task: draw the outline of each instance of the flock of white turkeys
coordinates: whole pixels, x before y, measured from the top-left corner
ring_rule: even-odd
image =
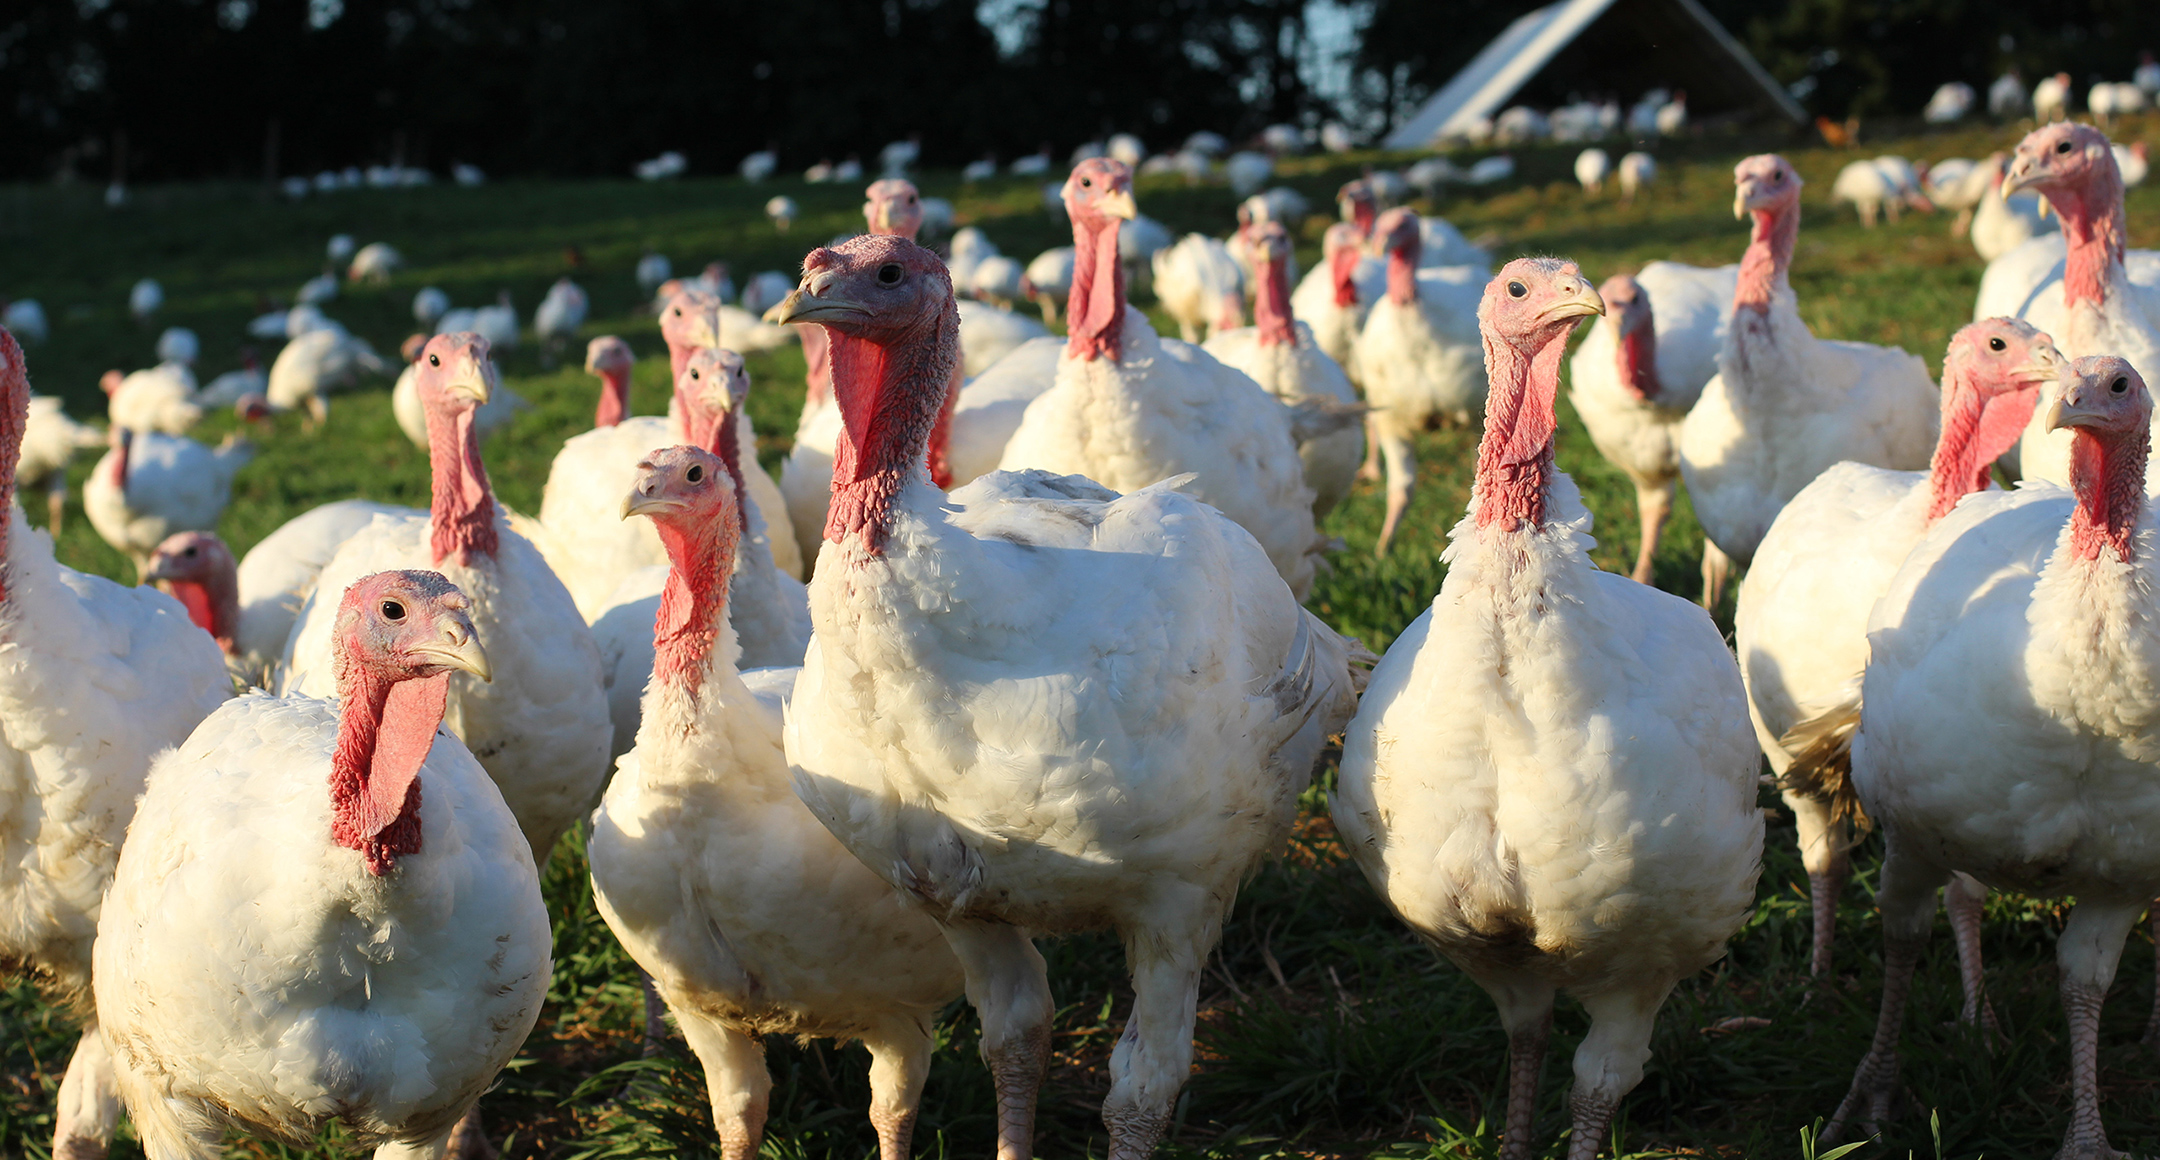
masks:
[[[598,908],[646,976],[652,1036],[664,1004],[704,1067],[724,1155],[757,1155],[770,1091],[761,1035],[864,1040],[882,1160],[908,1157],[940,1008],[963,994],[976,1008],[996,1090],[999,1160],[1026,1160],[1056,1009],[1034,936],[1113,928],[1124,942],[1135,995],[1102,1110],[1115,1160],[1153,1152],[1191,1067],[1199,979],[1241,885],[1285,839],[1330,738],[1343,739],[1332,816],[1355,860],[1395,913],[1491,993],[1511,1043],[1503,1156],[1527,1158],[1556,993],[1579,998],[1592,1024],[1575,1058],[1570,1160],[1590,1160],[1645,1065],[1656,1014],[1676,982],[1715,960],[1751,912],[1765,828],[1755,789],[1765,753],[1795,813],[1816,906],[1814,970],[1826,971],[1855,822],[1887,829],[1882,1027],[1826,1137],[1887,1113],[1909,980],[1943,887],[1965,970],[1967,1019],[1989,1024],[1976,927],[1987,888],[2077,897],[2060,953],[2075,1097],[2064,1156],[2110,1157],[2097,1105],[2096,1017],[2126,934],[2159,891],[2159,644],[2146,464],[2160,343],[2160,256],[2127,250],[2120,162],[2099,129],[2065,122],[2033,130],[1989,184],[2047,197],[2062,225],[1997,257],[1935,383],[1911,353],[1811,335],[1792,293],[1802,180],[1775,154],[1739,163],[1734,209],[1753,229],[1736,267],[1653,263],[1596,287],[1564,259],[1490,261],[1444,222],[1385,205],[1384,180],[1346,185],[1319,267],[1297,280],[1281,195],[1247,199],[1234,237],[1156,244],[1143,267],[1123,241],[1139,215],[1125,161],[1084,157],[1059,190],[1074,236],[1052,293],[1068,335],[1011,338],[1003,310],[962,306],[955,289],[998,284],[986,239],[955,238],[950,261],[915,243],[924,201],[905,179],[870,186],[864,235],[808,252],[798,285],[731,307],[723,268],[680,281],[649,261],[675,393],[668,416],[628,415],[629,344],[593,338],[585,365],[602,383],[593,429],[564,443],[534,517],[495,501],[481,447],[502,393],[481,319],[410,344],[404,387],[433,471],[427,511],[347,500],[299,516],[237,561],[210,529],[246,447],[205,448],[180,436],[202,411],[178,336],[165,366],[109,382],[114,436],[85,497],[93,523],[171,596],[67,570],[12,500],[96,436],[32,395],[22,349],[0,329],[0,487],[9,491],[0,587],[1,955],[34,965],[86,1019],[58,1101],[55,1156],[101,1157],[124,1104],[154,1160],[216,1156],[228,1130],[304,1142],[333,1120],[382,1157],[484,1154],[479,1099],[539,1017],[551,956],[537,870],[583,818]],[[1473,489],[1433,605],[1377,659],[1300,606],[1332,545],[1315,523],[1350,490],[1368,439],[1386,484],[1385,552],[1411,498],[1420,429],[1483,421]],[[1599,315],[1572,361],[1573,398],[1598,447],[1636,482],[1644,541],[1632,581],[1591,563],[1591,516],[1553,456],[1561,363],[1578,322]],[[811,382],[780,484],[757,466],[741,346],[801,338]],[[1701,607],[1643,584],[1681,479],[1706,530],[1705,602],[1744,565],[1732,648]],[[293,331],[351,366],[374,353],[320,316]],[[1187,339],[1160,337],[1126,292],[1147,273]],[[585,296],[560,283],[541,334],[574,334]],[[325,376],[282,403],[240,388],[229,401],[327,411]]]

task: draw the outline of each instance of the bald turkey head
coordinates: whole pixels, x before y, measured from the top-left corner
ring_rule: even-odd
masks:
[[[595,414],[595,428],[611,427],[619,424],[628,414],[630,378],[635,356],[628,344],[618,336],[607,335],[593,338],[588,346],[584,369],[602,379],[603,389]]]
[[[1790,164],[1781,155],[1763,154],[1744,158],[1734,169],[1736,192],[1734,210],[1735,218],[1744,218],[1750,213],[1777,212],[1797,205],[1800,191],[1804,183]]]
[[[918,191],[912,182],[899,178],[886,178],[873,183],[868,187],[863,210],[870,233],[902,236],[911,240],[916,238],[923,220],[923,209]]]
[[[700,348],[721,346],[721,328],[719,319],[720,301],[717,294],[686,284],[674,292],[663,304],[660,315],[661,334],[669,349],[671,379],[679,378],[690,351]]]
[[[1631,275],[1620,274],[1609,277],[1597,290],[1605,305],[1605,313],[1601,324],[1610,330],[1614,338],[1620,383],[1638,401],[1654,401],[1661,389],[1656,372],[1654,319],[1649,295]]]
[[[143,579],[164,584],[187,611],[191,621],[211,635],[227,653],[233,652],[239,614],[236,561],[227,545],[214,533],[187,530],[168,537],[152,552]]]

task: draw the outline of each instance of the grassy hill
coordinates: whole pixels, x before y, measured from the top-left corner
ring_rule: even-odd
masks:
[[[114,212],[90,188],[0,188],[0,293],[43,300],[54,335],[28,351],[34,388],[95,415],[101,371],[149,365],[157,327],[186,324],[203,336],[203,378],[238,365],[246,321],[320,270],[323,242],[334,232],[393,243],[410,263],[389,288],[349,287],[324,310],[390,354],[411,327],[407,304],[420,285],[442,286],[458,305],[484,305],[505,289],[527,315],[556,276],[574,275],[594,302],[585,334],[621,333],[642,353],[632,404],[642,414],[665,407],[665,359],[631,272],[648,249],[668,254],[683,273],[724,258],[739,280],[760,269],[793,270],[807,247],[860,227],[859,188],[731,181],[524,183],[334,194],[291,203],[241,185],[145,188]],[[1202,988],[1201,1058],[1167,1151],[1184,1155],[1490,1156],[1496,1154],[1505,1042],[1484,994],[1397,925],[1339,852],[1316,790],[1292,850],[1246,891]],[[1576,259],[1593,280],[1657,257],[1713,266],[1738,259],[1747,229],[1731,217],[1731,164],[1746,153],[1783,148],[1810,185],[1792,283],[1817,335],[1903,345],[1939,369],[1947,337],[1968,318],[1982,265],[1940,214],[1865,231],[1827,196],[1837,170],[1856,155],[1978,156],[2016,142],[2012,125],[1873,140],[1857,155],[1786,137],[1715,137],[1661,145],[1659,185],[1634,204],[1585,197],[1568,176],[1573,149],[1519,150],[1516,181],[1422,206],[1492,244],[1497,257],[1546,252]],[[1835,1108],[1871,1033],[1880,975],[1871,850],[1844,903],[1839,977],[1818,987],[1807,980],[1808,906],[1789,821],[1772,817],[1757,911],[1723,963],[1681,986],[1665,1009],[1648,1077],[1623,1107],[1615,1130],[1623,1156],[1799,1154],[1801,1129]],[[506,1157],[716,1156],[699,1071],[684,1053],[638,1062],[639,997],[629,964],[591,906],[575,837],[558,854],[546,884],[558,939],[549,1010],[484,1110]],[[1997,897],[1988,911],[1989,982],[2011,1041],[1990,1053],[1954,1026],[1959,994],[1947,936],[1924,958],[1906,1041],[1911,1111],[1876,1154],[1958,1157],[2052,1154],[2064,1128],[2068,1067],[2052,957],[2063,906]],[[240,478],[221,531],[241,553],[292,515],[349,495],[425,505],[426,459],[394,426],[386,378],[335,398],[328,427],[310,435],[285,415]],[[1378,487],[1363,484],[1326,525],[1348,543],[1310,602],[1330,622],[1381,650],[1428,604],[1442,577],[1437,552],[1466,503],[1476,432],[1444,431],[1420,447],[1421,488],[1390,558],[1371,555],[1383,504]],[[1037,1146],[1044,1157],[1097,1154],[1107,1058],[1129,1001],[1116,940],[1104,934],[1044,944],[1062,1011]],[[769,1157],[857,1157],[872,1152],[863,1051],[774,1042]],[[529,342],[500,356],[505,382],[535,405],[486,447],[490,476],[512,506],[535,509],[555,449],[589,423],[596,385],[578,369],[581,348],[554,355]],[[41,1158],[75,1023],[19,983],[0,998],[0,1150]],[[2133,1152],[2160,1150],[2160,1088],[2137,1033],[2153,999],[2153,947],[2133,937],[2103,1029],[2102,1073],[2114,1143]],[[983,1154],[993,1138],[990,1088],[969,1009],[948,1011],[916,1146],[933,1154]],[[1070,240],[1032,181],[1003,179],[966,188],[945,172],[921,182],[1019,258]],[[1559,456],[1599,520],[1598,563],[1624,572],[1634,557],[1633,489],[1594,450],[1564,400]],[[804,390],[799,352],[752,355],[752,411],[768,468],[784,456]],[[1178,230],[1227,231],[1234,199],[1225,189],[1152,178],[1138,189],[1143,211]],[[1540,1154],[1559,1155],[1569,1060],[1585,1021],[1563,1002],[1544,1085]],[[1683,498],[1656,562],[1659,586],[1694,595],[1702,537]],[[64,562],[121,579],[133,572],[74,509],[58,544]],[[1325,209],[1334,188],[1380,155],[1288,162],[1283,178]],[[145,275],[163,282],[168,306],[147,329],[126,316],[127,287]],[[2132,244],[2160,244],[2160,189],[2131,193]],[[760,208],[777,191],[803,207],[791,233],[776,232]],[[2118,140],[2160,139],[2156,117],[2118,130]],[[1313,264],[1324,220],[1304,227],[1299,258]],[[197,433],[213,441],[233,425],[221,414]],[[1764,1017],[1768,1026],[1726,1031],[1734,1016]],[[234,1155],[289,1155],[249,1143]],[[309,1156],[344,1153],[332,1139]]]

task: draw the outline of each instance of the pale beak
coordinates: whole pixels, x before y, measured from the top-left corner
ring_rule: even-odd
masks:
[[[496,372],[491,360],[483,358],[473,358],[465,361],[446,385],[448,391],[468,397],[483,406],[490,400],[495,386]]]
[[[2012,195],[2028,188],[2040,179],[2040,175],[2029,156],[2022,154],[2013,159],[2000,185],[2000,196],[2006,200]]]
[[[2052,431],[2070,427],[2096,425],[2103,419],[2104,411],[2084,405],[2081,398],[2083,382],[2064,383],[2063,389],[2047,399],[2041,408],[2041,421],[2045,430]]]
[[[143,579],[149,581],[169,581],[179,578],[180,572],[173,566],[173,558],[161,555],[153,557]]]
[[[646,489],[654,484],[641,480],[637,487],[622,502],[622,518],[627,519],[636,515],[653,516],[680,509],[686,506],[683,502],[650,492]]]
[[[1750,180],[1744,180],[1737,183],[1734,204],[1734,215],[1737,220],[1744,220],[1747,215],[1749,198],[1754,191],[1754,182]]]
[[[1549,320],[1568,319],[1605,314],[1605,305],[1601,296],[1586,282],[1579,282],[1577,291],[1574,295],[1557,303],[1543,311],[1543,317]]]
[[[870,310],[865,306],[836,297],[818,297],[799,288],[790,293],[786,298],[766,313],[766,320],[775,324],[840,321],[870,314]]]
[[[2060,357],[2051,347],[2034,353],[2038,357],[2036,362],[2015,368],[2008,374],[2012,381],[2023,383],[2046,383],[2060,378],[2064,366]]]
[[[1128,221],[1134,220],[1137,216],[1137,207],[1135,199],[1129,190],[1113,188],[1100,196],[1097,203],[1099,209],[1106,215]]]
[[[438,624],[439,639],[414,644],[407,651],[440,664],[475,675],[485,682],[492,681],[492,668],[484,650],[469,625],[450,622]]]

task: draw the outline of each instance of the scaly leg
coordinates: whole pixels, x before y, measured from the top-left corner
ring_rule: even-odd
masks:
[[[1704,553],[1702,565],[1704,584],[1702,603],[1704,608],[1714,613],[1719,605],[1733,566],[1733,560],[1713,543],[1706,538],[1704,542]]]
[[[666,1007],[658,993],[651,975],[642,968],[636,968],[644,1003],[644,1025],[641,1057],[648,1059],[656,1057],[662,1053],[667,1035],[665,1019]]]
[[[1414,493],[1416,480],[1416,463],[1413,444],[1409,436],[1391,432],[1384,436],[1381,449],[1387,474],[1386,513],[1376,548],[1376,555],[1385,556]]]
[[[1638,480],[1636,484],[1641,537],[1638,558],[1631,578],[1640,583],[1651,584],[1653,576],[1653,564],[1662,531],[1670,515],[1675,493],[1675,483],[1669,479],[1660,484],[1648,483]]]
[[[1986,887],[1964,872],[1954,872],[1943,888],[1943,898],[1956,946],[1964,998],[1959,1021],[1966,1026],[1977,1026],[1982,1030],[1984,1042],[1992,1049],[2000,1034],[1996,1016],[1986,994],[1980,940]]]
[[[1510,979],[1480,978],[1476,979],[1494,1001],[1509,1039],[1508,1101],[1500,1154],[1501,1160],[1526,1160],[1533,1155],[1534,1123],[1540,1077],[1551,1030],[1554,988],[1538,980],[1519,977]]]
[[[1855,1118],[1865,1131],[1875,1133],[1878,1121],[1887,1117],[1898,1090],[1898,1045],[1914,970],[1932,925],[1937,890],[1947,878],[1947,873],[1903,851],[1894,831],[1890,831],[1878,891],[1885,938],[1883,995],[1876,1032],[1869,1052],[1856,1071],[1852,1087],[1821,1134],[1823,1144],[1838,1140],[1848,1120]]]
[[[441,1154],[449,1160],[496,1160],[497,1151],[487,1139],[477,1102],[469,1106],[448,1134],[446,1147]]]
[[[1134,990],[1134,1007],[1109,1062],[1112,1086],[1103,1106],[1103,1118],[1109,1133],[1108,1160],[1147,1160],[1168,1128],[1179,1094],[1190,1072],[1200,974],[1220,935],[1220,906],[1198,887],[1180,886],[1160,890],[1145,925],[1129,927],[1122,931]]]
[[[872,1056],[870,1076],[872,1091],[870,1119],[878,1135],[880,1160],[909,1160],[911,1139],[935,1044],[929,1029],[920,1018],[902,1015],[864,1035],[864,1041]]]
[[[2125,1155],[2109,1147],[2101,1117],[2097,1079],[2099,1018],[2103,1001],[2118,964],[2123,943],[2144,908],[2143,900],[2126,906],[2082,899],[2072,912],[2057,946],[2063,1000],[2070,1033],[2072,1095],[2071,1122],[2057,1160],[2120,1160]]]
[[[678,1024],[705,1071],[712,1117],[721,1142],[723,1160],[753,1160],[757,1156],[768,1111],[771,1081],[761,1041],[695,1012],[678,1011]]]
[[[94,1017],[81,1035],[58,1092],[52,1153],[54,1160],[104,1160],[120,1111],[120,1100],[112,1061]]]
[[[1813,936],[1810,975],[1819,979],[1832,973],[1837,907],[1843,889],[1849,879],[1851,869],[1846,826],[1834,820],[1829,804],[1788,790],[1782,796],[1795,817],[1799,847],[1809,881],[1813,926]]]
[[[1570,1100],[1572,1123],[1567,1160],[1593,1160],[1601,1148],[1619,1101],[1641,1081],[1644,1065],[1651,1056],[1650,1044],[1656,1016],[1673,984],[1668,980],[1646,985],[1583,996],[1583,1003],[1593,1022],[1574,1059],[1575,1083]]]
[[[982,1027],[982,1051],[995,1083],[999,1118],[997,1160],[1031,1160],[1036,1100],[1047,1069],[1053,1004],[1046,975],[1046,965],[1023,929],[1002,924],[976,922],[947,925],[943,932],[965,971],[967,997],[978,1013]]]
[[[65,476],[63,472],[56,474],[48,489],[48,532],[56,538],[62,533],[66,500],[68,495]]]
[[[1380,448],[1381,440],[1372,417],[1368,415],[1365,422],[1367,454],[1357,473],[1356,480],[1377,482],[1383,478],[1382,458]]]

